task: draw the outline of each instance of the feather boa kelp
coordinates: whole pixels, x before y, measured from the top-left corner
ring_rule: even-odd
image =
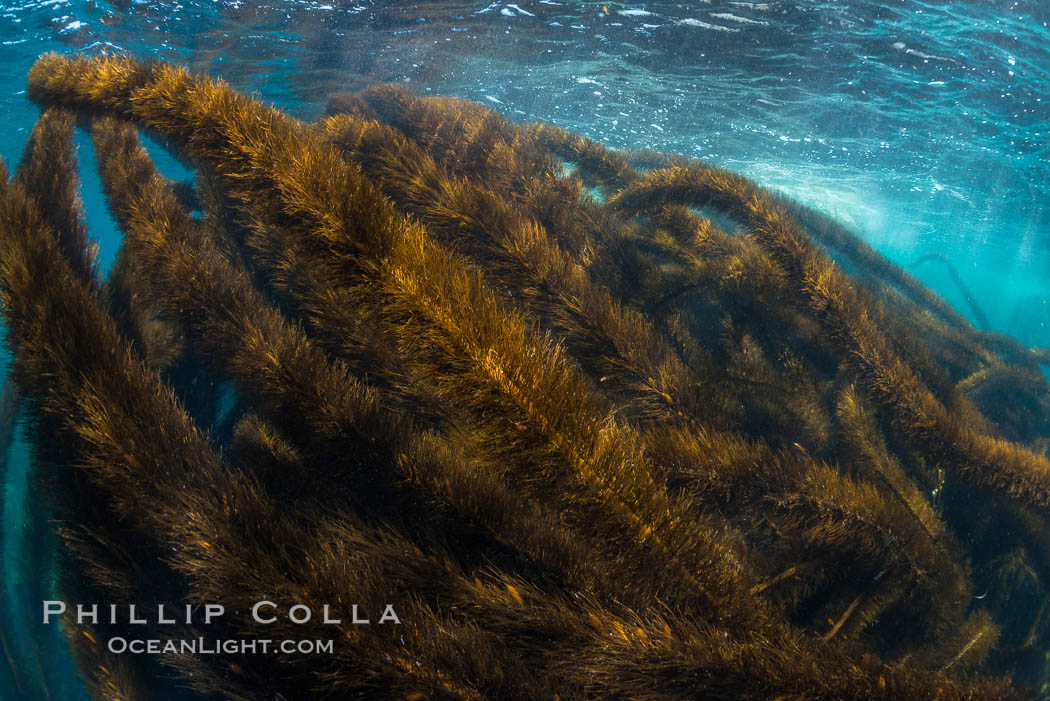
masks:
[[[46,55],[30,71],[28,95],[44,108],[16,174],[0,186],[0,296],[15,363],[3,407],[21,407],[33,449],[34,515],[51,519],[55,556],[22,559],[55,576],[50,599],[108,604],[95,620],[65,616],[62,629],[91,694],[97,699],[202,698],[247,699],[1005,699],[1042,691],[1050,632],[1050,459],[1045,353],[971,327],[943,301],[834,221],[709,164],[650,152],[614,152],[555,126],[515,124],[477,104],[384,86],[330,97],[327,117],[310,125],[170,64]],[[91,131],[103,192],[125,238],[106,281],[97,274],[80,206],[71,137],[77,123]],[[157,656],[114,651],[113,639],[331,640],[328,654],[279,654],[240,647],[215,654],[172,646]],[[29,697],[45,694],[49,655],[15,640],[8,626],[5,643],[13,684]],[[198,174],[193,184],[166,181],[139,142],[140,128],[159,140]],[[21,546],[28,553],[50,548],[43,536]],[[212,621],[195,613],[221,604]]]

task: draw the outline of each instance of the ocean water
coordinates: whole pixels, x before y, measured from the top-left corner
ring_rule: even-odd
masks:
[[[410,3],[281,0],[257,1],[44,0],[0,3],[0,153],[9,169],[16,163],[39,110],[25,96],[25,74],[41,53],[119,53],[178,62],[221,79],[304,120],[318,119],[331,92],[359,90],[375,83],[400,83],[421,95],[447,95],[473,99],[519,122],[540,121],[561,125],[612,147],[651,149],[695,157],[734,170],[833,216],[937,292],[975,325],[981,318],[965,298],[971,292],[991,330],[1008,333],[1029,346],[1050,347],[1050,9],[1047,0],[784,2],[558,2],[551,0]],[[97,179],[85,168],[82,196],[104,269],[113,259],[121,239],[104,205]],[[7,503],[17,505],[23,492],[27,450],[16,440],[8,469]],[[33,600],[33,584],[19,580],[19,562],[9,556],[3,565],[13,601]],[[7,508],[6,543],[13,544],[29,537],[23,513]],[[26,627],[36,611],[10,610],[11,625]],[[161,168],[170,176],[186,172],[174,160],[161,155]],[[90,160],[91,143],[79,135],[81,159]],[[76,683],[69,679],[62,693],[75,694]]]

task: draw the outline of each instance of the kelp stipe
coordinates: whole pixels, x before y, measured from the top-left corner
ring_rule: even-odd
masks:
[[[64,595],[143,605],[222,602],[230,613],[211,632],[247,640],[263,633],[247,614],[254,602],[396,604],[398,627],[277,623],[266,637],[336,638],[332,656],[162,654],[155,662],[107,654],[97,643],[125,626],[74,628],[70,646],[95,698],[147,697],[170,690],[211,698],[684,698],[1023,699],[1047,680],[1037,663],[1050,638],[1050,531],[1040,509],[1050,488],[1042,476],[1046,382],[1031,381],[1021,411],[998,400],[998,390],[1032,379],[1039,354],[961,325],[953,310],[835,223],[736,176],[677,156],[615,152],[557,127],[516,124],[480,105],[379,86],[329,100],[329,117],[310,126],[182,69],[123,58],[71,59],[50,55],[32,67],[28,94],[46,107],[21,174],[0,191],[0,291],[35,449],[46,460],[57,523],[60,585]],[[75,199],[69,135],[75,112],[91,127],[108,204],[125,237],[107,284],[97,283]],[[162,179],[138,142],[136,128],[146,128],[198,171],[193,186]],[[151,627],[149,633],[177,640],[201,633],[197,626]]]

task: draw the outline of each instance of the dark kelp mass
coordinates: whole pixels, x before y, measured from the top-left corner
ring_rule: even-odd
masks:
[[[326,118],[309,125],[180,68],[119,57],[88,59],[46,55],[30,71],[28,95],[44,108],[14,176],[0,184],[0,297],[15,362],[2,400],[5,442],[20,406],[34,450],[30,505],[41,533],[20,545],[19,561],[51,599],[136,606],[148,621],[67,622],[63,631],[90,692],[95,698],[718,699],[1000,699],[1044,696],[1050,640],[1050,434],[1044,352],[971,327],[932,292],[831,219],[712,165],[652,152],[615,152],[552,125],[517,125],[481,105],[383,86],[330,97]],[[80,204],[72,136],[77,123],[91,132],[103,191],[125,238],[115,266],[103,282],[92,259]],[[128,635],[159,639],[333,639],[333,654],[114,654],[104,641]],[[285,615],[263,628],[250,615],[263,599],[285,614],[294,604],[397,611],[399,625],[294,623]],[[14,685],[28,696],[47,698],[48,643],[14,645],[3,641]],[[196,170],[195,183],[173,183],[159,174],[138,139],[143,129]],[[220,621],[160,624],[156,613],[213,602],[226,606]]]

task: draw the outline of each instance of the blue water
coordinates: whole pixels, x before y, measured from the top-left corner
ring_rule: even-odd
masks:
[[[119,52],[176,61],[222,78],[306,120],[319,116],[329,92],[399,81],[422,93],[471,97],[517,120],[551,121],[618,148],[635,147],[677,152],[726,166],[833,214],[974,319],[943,263],[912,264],[926,252],[945,253],[982,305],[992,328],[1010,333],[1029,345],[1050,346],[1050,2],[1045,0],[966,2],[754,2],[626,3],[533,1],[436,3],[188,0],[184,2],[47,0],[0,3],[0,153],[9,167],[16,162],[38,111],[24,96],[25,74],[40,52]],[[103,262],[111,261],[119,242],[91,172],[84,172],[84,199]],[[19,515],[8,510],[7,538],[19,538]],[[90,145],[81,137],[80,152],[90,163]],[[8,484],[8,501],[20,491]]]

